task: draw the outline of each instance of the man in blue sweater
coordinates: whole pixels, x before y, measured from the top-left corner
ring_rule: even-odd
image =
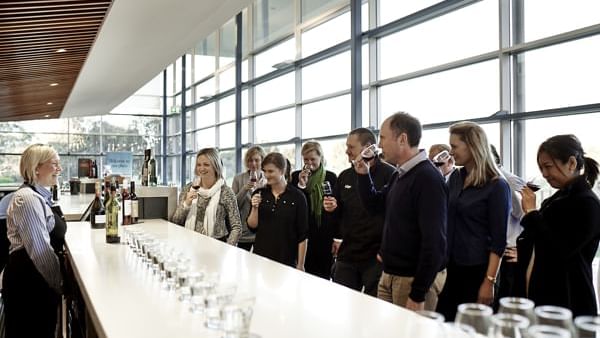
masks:
[[[445,282],[446,240],[446,232],[448,189],[443,178],[424,152],[418,148],[422,133],[421,124],[417,119],[408,114],[400,112],[388,117],[381,126],[379,146],[382,150],[385,161],[396,166],[396,171],[386,185],[380,190],[376,189],[361,158],[357,156],[355,169],[358,174],[358,190],[365,207],[372,212],[384,212],[385,216],[382,241],[379,256],[383,264],[383,272],[378,287],[378,298],[385,300],[412,310],[434,310],[437,303],[437,297]]]

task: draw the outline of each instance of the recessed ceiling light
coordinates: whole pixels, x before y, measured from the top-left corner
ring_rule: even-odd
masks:
[[[60,84],[56,83],[51,83],[50,86],[57,86]]]
[[[51,115],[47,114],[43,116],[46,118],[49,118],[50,116]]]
[[[54,103],[52,102],[47,102],[47,105],[51,105]]]
[[[62,48],[58,49],[57,48],[56,52],[60,53],[68,51],[66,49]]]

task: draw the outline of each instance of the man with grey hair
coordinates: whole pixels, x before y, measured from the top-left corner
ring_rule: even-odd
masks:
[[[445,280],[445,266],[447,246],[446,233],[448,190],[444,180],[427,156],[424,150],[418,148],[422,131],[420,122],[412,116],[401,112],[388,117],[381,126],[379,145],[387,162],[396,166],[396,170],[386,185],[378,191],[361,158],[356,159],[355,169],[359,175],[358,186],[361,199],[368,210],[385,213],[384,227],[380,255],[384,270],[378,286],[378,298],[385,300],[412,310],[434,310]]]

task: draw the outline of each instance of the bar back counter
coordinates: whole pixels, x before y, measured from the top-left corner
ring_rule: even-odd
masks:
[[[271,338],[362,337],[366,338],[405,337],[468,337],[464,333],[448,328],[405,309],[310,275],[183,228],[163,220],[145,220],[140,226],[144,231],[177,248],[190,258],[192,268],[220,274],[221,281],[236,284],[238,292],[255,296],[254,313],[250,328],[253,337]],[[223,333],[205,327],[202,315],[189,312],[189,305],[178,300],[173,291],[166,291],[126,244],[106,244],[104,230],[92,230],[88,222],[70,222],[66,238],[68,274],[75,299],[69,312],[72,326],[78,322],[85,332],[73,331],[72,336],[123,338],[151,338],[221,337]]]

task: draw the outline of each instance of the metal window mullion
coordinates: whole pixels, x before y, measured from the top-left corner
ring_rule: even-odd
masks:
[[[375,129],[378,129],[380,117],[379,109],[380,105],[379,104],[378,94],[379,90],[378,86],[370,85],[379,79],[379,67],[380,63],[379,52],[379,44],[377,38],[368,38],[369,62],[369,125]],[[378,8],[378,0],[369,0],[369,30],[376,28],[380,19],[380,14]]]
[[[362,42],[362,31],[361,22],[362,0],[351,0],[351,84],[351,130],[362,126]]]
[[[299,104],[302,100],[302,76],[301,67],[295,64],[295,84],[294,88],[295,92],[295,102],[296,106],[295,113],[295,135],[294,139],[295,151],[295,163],[302,163],[301,154],[300,155],[302,145],[300,140],[302,137],[302,106]],[[300,27],[302,20],[302,0],[294,0],[295,9],[294,14],[294,32],[296,51],[296,60],[300,60],[302,57],[302,31]]]
[[[185,90],[182,90],[181,99],[181,149],[180,153],[181,153],[180,183],[183,188],[186,182],[186,139],[187,135],[186,130],[186,99]],[[182,88],[185,88],[185,77],[186,59],[185,54],[183,54],[181,63],[182,67],[181,71],[182,79]]]
[[[511,55],[507,53],[500,53],[499,58],[499,76],[500,84],[499,98],[501,111],[511,112]],[[504,167],[509,170],[513,169],[511,151],[512,146],[511,137],[511,120],[504,120],[499,123],[500,133],[500,144],[495,146],[498,147]],[[502,50],[510,46],[510,0],[499,0],[499,49]]]
[[[167,185],[167,156],[166,158],[167,150],[167,143],[168,137],[167,133],[168,129],[167,106],[167,73],[166,68],[163,72],[163,107],[162,121],[163,119],[162,140],[161,144],[162,152],[162,165],[161,169],[162,183],[163,185]]]
[[[242,102],[241,92],[242,86],[242,53],[243,27],[242,12],[239,12],[236,16],[235,22],[236,32],[235,64],[235,172],[237,173],[242,171],[242,152],[241,148],[242,142],[241,138],[242,132],[241,128]]]
[[[521,55],[512,54],[513,86],[512,109],[513,113],[523,112],[525,107],[524,76],[524,65]],[[525,127],[527,123],[523,120],[517,120],[513,122],[513,139],[514,165],[512,168],[514,173],[519,176],[525,176],[525,142],[526,132]],[[512,14],[512,45],[522,44],[524,38],[524,5],[522,0],[511,0]]]

